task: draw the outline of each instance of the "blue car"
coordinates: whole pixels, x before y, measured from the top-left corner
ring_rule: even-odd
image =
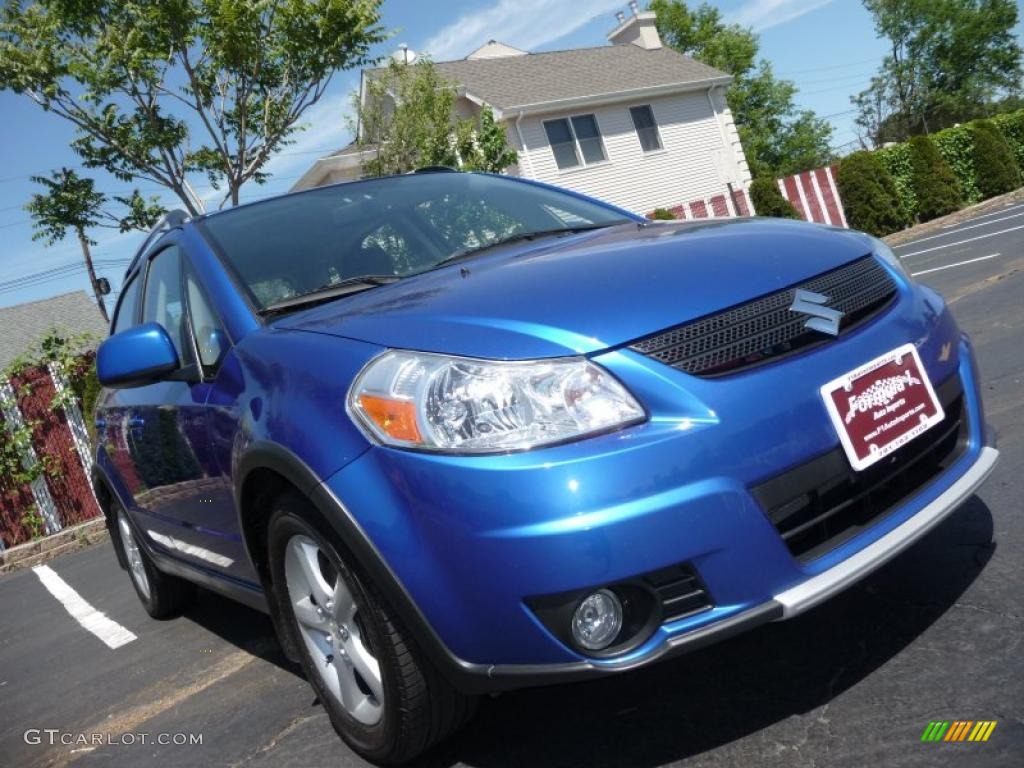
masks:
[[[300,663],[340,736],[364,757],[383,764],[407,761],[469,720],[480,694],[624,672],[805,611],[863,577],[920,538],[973,493],[999,457],[984,419],[972,347],[938,294],[914,282],[888,246],[862,233],[782,220],[751,219],[651,222],[593,199],[518,178],[434,171],[319,188],[193,218],[174,213],[150,236],[129,267],[108,339],[99,347],[96,482],[119,559],[149,614],[160,619],[181,611],[198,584],[269,613],[287,655]]]

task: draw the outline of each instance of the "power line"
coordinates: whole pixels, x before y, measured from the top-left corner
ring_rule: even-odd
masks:
[[[859,65],[870,62],[879,62],[878,56],[873,58],[840,64],[796,70],[783,71],[777,74],[781,75],[800,74],[810,72],[829,71],[846,68]]]

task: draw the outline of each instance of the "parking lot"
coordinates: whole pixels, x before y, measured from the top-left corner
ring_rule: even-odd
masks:
[[[514,766],[821,766],[910,765],[1024,766],[1024,518],[1024,205],[1016,203],[898,247],[918,279],[942,292],[977,348],[988,419],[998,430],[1002,461],[984,488],[926,538],[865,581],[795,621],[769,625],[714,647],[619,678],[510,693],[485,701],[478,716],[464,732],[427,756],[423,765],[504,768]],[[183,618],[157,623],[146,616],[107,542],[50,562],[51,569],[89,604],[136,637],[112,648],[82,628],[31,569],[0,578],[0,764],[13,766],[252,766],[364,765],[338,739],[301,674],[281,657],[267,617],[205,592]],[[922,732],[932,720],[994,720],[999,723],[985,743],[921,743]],[[26,729],[57,729],[64,734],[103,734],[104,743],[48,744],[46,732],[27,744]],[[201,735],[202,744],[156,744],[159,734],[174,734]]]

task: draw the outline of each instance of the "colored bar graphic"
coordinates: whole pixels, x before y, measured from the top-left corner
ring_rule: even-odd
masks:
[[[974,741],[979,742],[988,740],[995,728],[997,721],[930,721],[921,736],[921,742],[931,742],[940,741],[953,742]]]

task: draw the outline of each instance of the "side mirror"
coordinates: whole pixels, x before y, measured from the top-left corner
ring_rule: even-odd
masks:
[[[179,369],[180,365],[176,350],[166,330],[157,323],[147,323],[111,336],[100,345],[97,351],[97,376],[103,386],[113,388],[127,388],[143,386],[162,380]]]

